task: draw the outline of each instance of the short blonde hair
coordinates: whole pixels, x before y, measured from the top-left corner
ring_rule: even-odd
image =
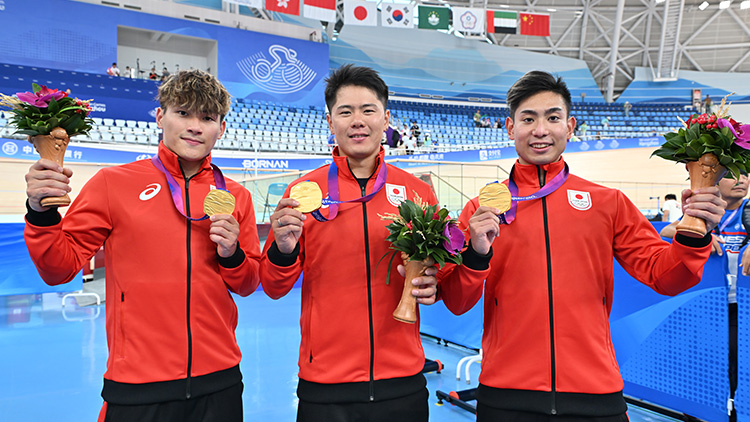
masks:
[[[158,90],[157,98],[163,110],[169,107],[183,107],[189,110],[203,112],[210,114],[218,114],[222,120],[230,111],[231,103],[231,96],[223,85],[212,75],[204,71],[196,69],[182,70],[168,77],[161,85]]]

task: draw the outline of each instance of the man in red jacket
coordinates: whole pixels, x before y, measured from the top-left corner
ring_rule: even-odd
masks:
[[[530,71],[510,88],[506,98],[511,112],[505,123],[510,139],[514,139],[518,158],[506,183],[517,202],[501,216],[504,224],[498,224],[498,210],[479,205],[476,197],[465,206],[459,221],[469,229],[471,247],[491,265],[486,273],[482,371],[479,379],[477,421],[575,421],[624,422],[628,420],[622,392],[623,385],[610,337],[608,319],[612,303],[613,281],[613,257],[634,277],[661,294],[675,295],[697,284],[710,250],[711,230],[719,221],[726,205],[715,187],[683,192],[686,214],[706,219],[709,234],[699,239],[678,234],[672,244],[662,241],[650,223],[622,192],[595,184],[569,173],[562,154],[575,128],[575,118],[570,116],[571,96],[564,82],[546,72]],[[450,310],[459,315],[472,307],[482,295],[482,279],[461,266],[447,266],[438,275],[441,296]]]
[[[29,252],[43,279],[51,285],[69,282],[104,243],[105,253],[107,339],[109,354],[102,393],[104,402],[99,421],[242,421],[242,382],[239,365],[241,354],[235,339],[238,312],[229,291],[245,296],[257,289],[260,249],[250,193],[238,183],[224,178],[217,166],[212,168],[210,152],[226,128],[224,117],[230,109],[230,97],[223,85],[211,75],[199,70],[182,71],[173,75],[159,87],[159,103],[156,120],[164,135],[156,157],[101,170],[85,184],[63,219],[55,207],[41,206],[41,198],[69,193],[72,171],[43,158],[32,165],[26,177],[28,194],[25,237]],[[204,218],[203,201],[209,191],[224,186],[237,199],[234,212]]]
[[[404,281],[393,267],[388,281],[388,259],[380,260],[389,250],[387,223],[378,214],[398,213],[398,205],[405,199],[414,200],[416,194],[431,205],[437,202],[431,187],[406,172],[386,163],[380,143],[389,119],[387,86],[373,69],[346,65],[329,75],[325,95],[329,113],[326,120],[337,141],[331,164],[310,172],[290,185],[309,180],[318,184],[325,196],[342,201],[353,201],[338,204],[338,213],[331,204],[313,218],[294,209],[300,202],[289,198],[288,190],[271,217],[272,231],[267,241],[261,263],[261,276],[264,292],[276,299],[288,293],[302,273],[301,341],[299,358],[298,421],[345,422],[359,420],[378,422],[428,422],[427,383],[421,372],[425,363],[418,325],[396,321],[392,315],[399,302]],[[412,293],[420,304],[432,304],[436,297],[435,269],[430,267],[428,276],[415,278]]]

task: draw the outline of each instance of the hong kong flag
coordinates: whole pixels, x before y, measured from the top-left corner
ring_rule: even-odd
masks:
[[[271,11],[294,15],[300,15],[300,0],[265,0],[265,10]]]

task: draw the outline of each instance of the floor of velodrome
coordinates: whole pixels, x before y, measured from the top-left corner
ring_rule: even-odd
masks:
[[[0,419],[7,422],[24,421],[92,421],[97,417],[101,402],[100,393],[107,356],[104,316],[104,305],[80,308],[69,302],[64,310],[61,306],[61,293],[47,293],[25,296],[0,296],[0,372],[3,376],[0,386]],[[297,357],[299,342],[300,289],[295,289],[286,297],[275,302],[259,291],[246,298],[236,298],[239,314],[237,339],[243,354],[241,366],[244,377],[244,403],[245,419],[249,421],[294,421],[296,412]],[[573,173],[601,182],[648,182],[667,185],[684,185],[686,176],[681,166],[659,159],[648,159],[652,149],[636,149],[570,154],[566,156]],[[440,360],[446,367],[441,374],[426,373],[430,395],[430,422],[473,421],[474,415],[448,404],[438,406],[435,391],[440,390],[447,392],[475,387],[479,371],[478,365],[472,365],[470,384],[455,378],[456,365],[461,358],[472,354],[464,349],[439,345],[431,338],[423,337],[423,344],[427,358]],[[30,163],[9,161],[0,164],[0,217],[19,222],[24,209],[24,175]],[[674,420],[631,405],[629,411],[630,421],[670,421]],[[96,166],[74,166],[74,191],[97,170]],[[513,160],[501,160],[499,164],[509,169]]]

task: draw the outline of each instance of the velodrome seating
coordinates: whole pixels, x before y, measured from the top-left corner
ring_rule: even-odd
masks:
[[[330,150],[327,140],[329,134],[323,106],[296,106],[268,101],[256,101],[233,97],[230,113],[226,116],[227,128],[225,135],[217,144],[218,149],[244,151],[316,154],[328,154]],[[432,141],[431,150],[448,151],[503,147],[513,145],[504,128],[476,128],[472,117],[477,109],[494,121],[498,118],[504,123],[508,113],[508,108],[500,104],[460,104],[435,101],[418,101],[390,99],[391,125],[398,129],[417,121],[423,134],[429,131]],[[75,95],[84,98],[107,98],[112,109],[119,110],[116,103],[120,99],[125,105],[121,110],[129,110],[129,101],[152,104],[159,84],[153,81],[138,80],[36,67],[0,64],[4,74],[0,83],[3,90],[29,90],[30,80],[64,89],[68,87],[76,90]],[[682,125],[677,117],[686,118],[690,112],[681,104],[655,105],[634,104],[629,116],[625,118],[621,104],[587,103],[573,103],[571,114],[588,125],[587,135],[583,140],[631,138],[653,136],[674,130]],[[158,142],[159,131],[154,121],[135,120],[129,116],[113,116],[111,109],[107,117],[97,117],[95,112],[92,116],[96,124],[89,136],[76,136],[73,140],[82,142],[154,145]],[[9,112],[0,113],[0,137],[13,137],[13,128],[8,126]],[[606,115],[610,124],[605,127],[601,122]]]

